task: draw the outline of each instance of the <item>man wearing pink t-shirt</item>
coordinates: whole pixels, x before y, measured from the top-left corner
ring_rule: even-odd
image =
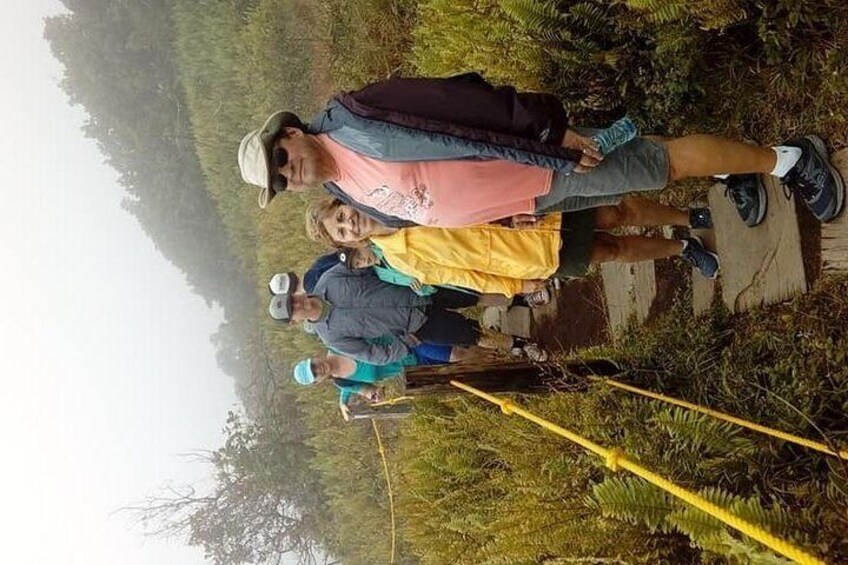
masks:
[[[286,112],[273,113],[261,128],[246,135],[239,146],[239,165],[244,180],[261,188],[259,205],[264,207],[278,191],[303,189],[322,184],[329,193],[388,225],[422,223],[445,226],[461,226],[530,213],[567,212],[617,204],[625,193],[661,189],[671,182],[685,177],[769,173],[779,177],[821,221],[831,221],[841,211],[845,197],[842,180],[827,160],[826,148],[820,139],[812,135],[771,149],[701,134],[667,140],[640,136],[603,157],[589,134],[570,125],[560,102],[549,94],[521,93],[510,87],[493,87],[475,73],[441,79],[390,79],[335,97],[307,128],[296,115]],[[748,214],[752,202],[758,217],[764,208],[764,195],[754,183],[729,183],[747,198],[733,198],[741,215]]]

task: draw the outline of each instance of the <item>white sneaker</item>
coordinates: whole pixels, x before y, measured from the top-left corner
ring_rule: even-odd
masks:
[[[548,359],[548,353],[537,344],[532,342],[529,342],[522,347],[522,350],[527,359],[534,362],[546,362]]]
[[[543,306],[549,303],[551,299],[550,291],[546,288],[542,288],[529,294],[525,298],[526,302],[530,308],[535,308]]]

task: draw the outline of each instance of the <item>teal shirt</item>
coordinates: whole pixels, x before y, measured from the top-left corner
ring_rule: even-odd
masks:
[[[417,279],[399,271],[390,265],[385,259],[381,249],[376,245],[372,243],[371,248],[381,263],[372,267],[379,279],[385,282],[396,285],[410,287],[418,296],[429,296],[437,292],[439,287],[451,289],[466,292],[472,292],[467,289],[450,285],[421,285],[420,289],[413,289],[412,285]]]
[[[398,361],[385,365],[375,365],[355,360],[356,366],[355,371],[349,376],[342,378],[332,378],[333,383],[340,391],[339,404],[347,404],[353,396],[364,390],[366,386],[380,381],[402,376],[404,367],[417,365],[418,361],[415,355],[411,353]],[[391,336],[367,340],[381,345],[394,340]]]
[[[380,264],[371,267],[380,280],[394,285],[411,287],[415,279],[391,267],[385,259],[380,248],[372,244],[371,249],[380,261]],[[430,285],[422,285],[420,289],[411,289],[420,296],[428,296],[433,294],[438,290]]]

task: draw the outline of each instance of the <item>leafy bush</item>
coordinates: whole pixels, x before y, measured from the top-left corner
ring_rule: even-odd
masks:
[[[417,73],[424,76],[444,76],[472,70],[478,71],[493,81],[513,84],[517,87],[525,89],[539,89],[539,78],[545,74],[542,44],[538,43],[525,26],[513,19],[497,0],[428,0],[419,5],[417,22],[413,32],[414,43],[411,59]]]
[[[319,64],[323,69],[327,80],[332,83],[332,89],[347,90],[360,87],[366,83],[387,78],[392,75],[407,74],[410,70],[405,55],[411,48],[412,41],[410,31],[414,21],[417,2],[413,0],[322,0],[318,5],[320,37],[324,37],[327,60]]]

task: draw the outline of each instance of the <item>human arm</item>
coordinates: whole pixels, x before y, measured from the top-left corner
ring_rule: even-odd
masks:
[[[373,343],[363,338],[344,337],[339,339],[333,340],[331,347],[340,353],[356,360],[376,365],[386,365],[395,361],[399,361],[408,355],[410,351],[408,347],[404,342],[397,340],[387,343]]]
[[[344,385],[337,384],[340,390],[339,395],[339,401],[340,405],[345,405],[349,404],[354,395],[359,395],[371,402],[378,401],[381,396],[381,392],[379,388],[372,384],[346,381]]]
[[[514,228],[531,227],[535,226],[539,219],[537,216],[530,214],[517,214],[519,215],[512,216],[510,224]]]
[[[572,129],[566,129],[561,145],[566,148],[581,151],[582,155],[578,165],[575,167],[574,172],[579,173],[587,173],[600,164],[603,159],[603,154],[599,151],[598,144],[595,140],[589,137],[581,135]]]
[[[350,421],[350,411],[349,404],[354,395],[359,395],[369,402],[379,402],[383,397],[381,389],[373,385],[357,382],[343,381],[343,384],[337,381],[336,386],[340,389],[339,398],[339,406],[342,416],[345,421]]]

